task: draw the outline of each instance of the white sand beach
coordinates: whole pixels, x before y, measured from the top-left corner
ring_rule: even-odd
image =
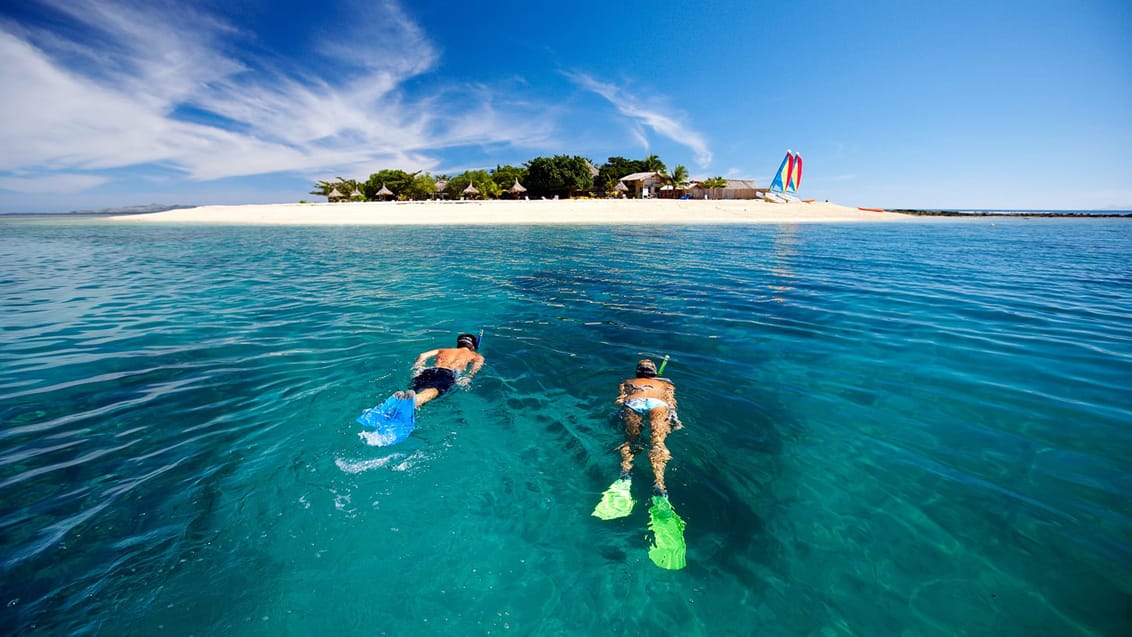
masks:
[[[886,222],[912,220],[918,217],[896,213],[869,211],[825,202],[777,204],[754,200],[559,200],[313,203],[207,206],[144,214],[115,216],[110,219],[142,223],[165,222],[188,223],[277,225],[462,225],[519,224],[748,224],[773,223]]]

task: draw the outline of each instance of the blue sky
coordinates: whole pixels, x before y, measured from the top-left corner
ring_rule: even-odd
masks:
[[[939,2],[756,1],[680,2],[414,2],[342,0],[299,1],[21,0],[0,4],[0,212],[48,212],[143,204],[269,203],[303,200],[317,179],[361,178],[386,167],[451,174],[554,154],[584,155],[599,164],[613,154],[637,159],[655,153],[670,166],[684,164],[693,177],[750,178],[765,186],[788,148],[805,157],[801,196],[865,207],[1132,209],[1132,4],[1126,0]]]

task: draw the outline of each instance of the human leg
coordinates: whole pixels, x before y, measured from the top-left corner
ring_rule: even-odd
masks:
[[[432,388],[427,388],[415,393],[414,400],[417,408],[439,396],[440,392],[436,389]]]
[[[639,449],[639,438],[643,424],[642,417],[631,409],[622,409],[622,417],[624,422],[625,436],[625,441],[619,448],[621,459],[620,467],[622,475],[626,475],[631,471],[633,459]]]
[[[415,392],[414,401],[415,406],[419,408],[424,404],[447,392],[456,382],[456,373],[452,370],[444,368],[427,368],[415,376],[411,383],[411,392]]]
[[[597,505],[591,515],[605,520],[626,517],[631,513],[634,503],[631,493],[631,480],[629,476],[632,466],[632,459],[639,447],[638,440],[642,425],[641,416],[627,409],[623,413],[623,417],[625,429],[625,441],[619,448],[621,456],[621,474],[602,495],[601,501]]]
[[[671,455],[665,444],[665,440],[671,429],[669,417],[669,410],[667,406],[653,408],[649,413],[650,421],[650,445],[649,458],[654,474],[654,484],[662,494],[667,494],[664,475],[667,462],[671,459]]]

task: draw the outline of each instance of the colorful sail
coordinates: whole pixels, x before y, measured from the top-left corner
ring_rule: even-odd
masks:
[[[802,173],[802,159],[800,154],[795,153],[789,169],[789,173],[786,185],[786,192],[792,194],[796,194],[800,185]]]
[[[786,156],[775,175],[770,186],[770,192],[781,193],[785,191],[785,185],[789,179],[790,169],[790,162],[793,156],[792,152],[788,150]]]

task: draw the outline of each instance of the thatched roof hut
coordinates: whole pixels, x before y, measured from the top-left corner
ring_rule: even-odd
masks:
[[[527,189],[519,183],[516,178],[514,185],[508,189],[508,192],[518,197],[523,193],[527,192]]]
[[[481,192],[477,189],[476,189],[473,183],[469,183],[467,187],[463,190],[463,194],[471,197],[478,196]]]
[[[738,179],[728,179],[726,187],[710,189],[703,186],[702,182],[696,181],[683,191],[693,199],[709,198],[713,199],[742,200],[756,199],[760,190],[765,191],[765,189],[759,189],[754,180]]]
[[[381,198],[394,196],[394,193],[388,189],[384,183],[380,190],[375,194]]]
[[[333,202],[339,200],[343,198],[343,196],[339,190],[335,186],[327,195],[328,201]]]

